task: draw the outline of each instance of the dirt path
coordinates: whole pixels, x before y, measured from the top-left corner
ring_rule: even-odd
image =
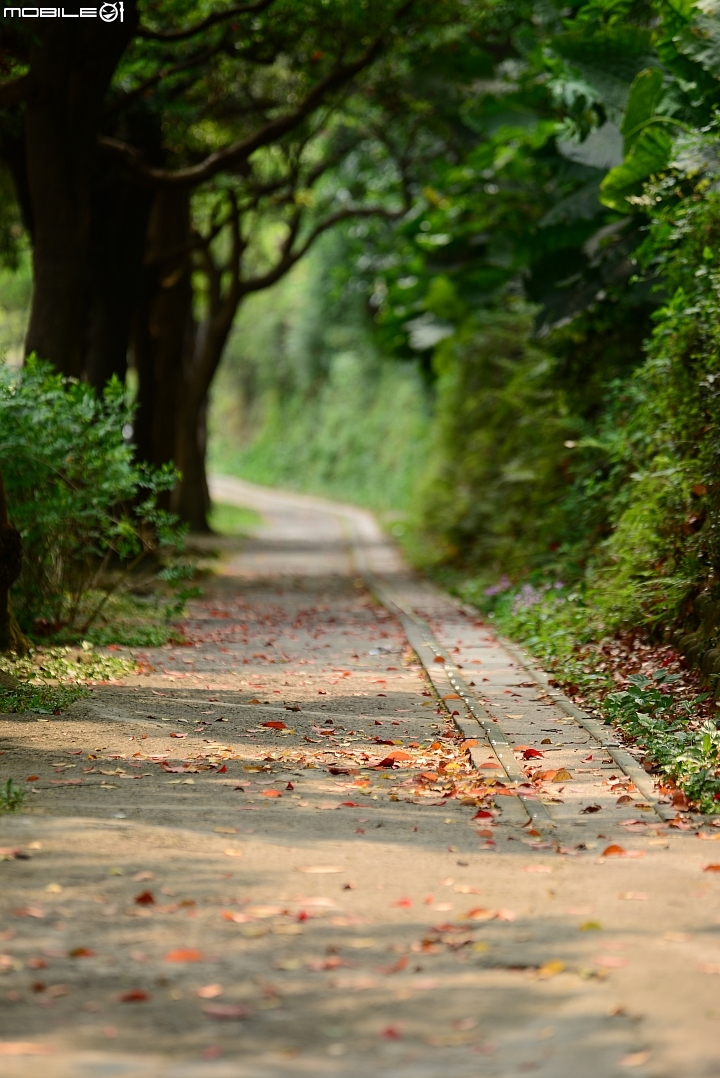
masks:
[[[421,1078],[513,1077],[536,1071],[555,1078],[643,1075],[718,1078],[720,874],[702,870],[720,859],[719,832],[663,822],[600,746],[547,696],[483,626],[439,593],[408,578],[365,514],[225,480],[216,482],[220,498],[257,507],[266,522],[251,540],[226,545],[221,571],[192,611],[185,630],[192,646],[139,651],[144,673],[96,691],[61,716],[3,716],[0,779],[31,777],[28,812],[1,820],[0,1069],[1,1078],[127,1076],[134,1078],[268,1078],[302,1076]],[[434,674],[444,705],[410,648],[399,621],[374,602],[359,576],[362,560],[429,624],[448,659]],[[522,782],[509,779],[476,722],[474,737],[460,736],[447,710],[472,734],[459,693],[441,691],[454,668],[509,743]],[[547,825],[530,827],[520,794],[547,814]],[[352,535],[361,533],[364,549],[351,553]]]

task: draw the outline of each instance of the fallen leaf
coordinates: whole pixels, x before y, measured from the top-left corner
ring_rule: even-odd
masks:
[[[392,906],[402,908],[411,908],[413,903],[411,899],[407,897],[403,897],[391,903]]]
[[[224,990],[222,986],[218,984],[212,984],[195,988],[195,994],[199,997],[205,999],[212,999],[222,994],[223,990]]]
[[[239,1020],[247,1017],[250,1012],[248,1007],[244,1004],[222,1003],[211,1003],[202,1007],[202,1013],[209,1017],[218,1020]]]
[[[95,957],[97,953],[91,949],[83,947],[78,947],[69,951],[69,958],[78,958]]]
[[[261,796],[269,798],[278,798],[282,797],[281,791],[274,789],[267,789],[261,792]]]
[[[720,864],[715,863],[709,864],[703,868],[703,872],[720,872]]]
[[[618,1060],[618,1065],[626,1067],[636,1067],[644,1065],[645,1063],[649,1061],[651,1054],[649,1051],[642,1051],[640,1052],[630,1053],[623,1056]]]
[[[608,857],[615,856],[622,857],[626,856],[626,850],[618,844],[611,844],[602,852],[601,857]],[[717,866],[719,871],[720,871],[720,866]]]
[[[388,1026],[381,1031],[380,1036],[389,1040],[396,1040],[401,1038],[402,1034],[397,1026]],[[438,661],[437,657],[435,661]]]
[[[38,775],[31,775],[26,778],[27,783],[28,782],[32,782],[40,780]]]
[[[547,978],[552,977],[564,971],[566,967],[565,961],[557,960],[552,960],[545,963],[538,968],[537,973],[538,977],[543,978]]]
[[[581,810],[581,814],[593,814],[600,811],[602,806],[598,804],[592,804],[587,806]]]
[[[551,781],[554,783],[558,783],[565,782],[572,779],[572,774],[569,770],[565,768],[561,768],[555,774]]]
[[[133,989],[121,994],[117,998],[119,1002],[142,1002],[147,1001],[151,998],[146,991],[138,989]]]
[[[16,916],[24,916],[36,918],[45,918],[45,912],[41,909],[37,907],[24,907],[14,911]]]
[[[203,961],[203,956],[200,951],[192,948],[180,948],[171,951],[166,954],[164,959],[166,962],[179,963],[198,962]]]
[[[224,850],[224,856],[235,857],[242,857],[243,853],[242,849],[232,848],[228,848]]]
[[[134,900],[135,904],[142,905],[153,905],[155,902],[152,892],[148,891],[145,891],[136,896]]]
[[[531,748],[527,748],[522,752],[523,759],[527,759],[540,758],[544,757],[544,752]]]
[[[172,738],[181,739],[187,738],[187,734],[181,733],[171,732],[169,736]]]
[[[281,730],[288,729],[285,723],[281,721],[268,721],[260,724],[263,727],[272,729]]]
[[[588,931],[602,931],[602,925],[599,921],[593,920],[591,921],[587,921],[579,926],[579,931],[587,932]]]

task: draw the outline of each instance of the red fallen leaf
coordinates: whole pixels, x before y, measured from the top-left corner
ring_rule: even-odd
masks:
[[[323,690],[318,690],[318,694],[325,695],[327,695],[327,692]]]
[[[373,766],[376,768],[392,768],[397,764],[404,760],[412,760],[412,755],[402,751],[395,751],[390,753],[377,764]],[[392,742],[384,742],[388,743],[392,744]]]
[[[480,810],[471,818],[474,820],[494,820],[494,817],[492,813],[486,810]]]
[[[96,953],[91,949],[83,947],[78,947],[69,951],[69,958],[78,958],[95,957]]]
[[[147,890],[136,896],[135,901],[134,899],[135,904],[144,905],[151,905],[155,903],[153,893]]]
[[[528,748],[523,751],[522,755],[524,759],[540,758],[544,757],[544,753],[538,749]]]
[[[392,1040],[400,1039],[402,1035],[401,1031],[395,1026],[389,1026],[382,1030],[380,1035],[385,1039]],[[436,658],[436,661],[444,661],[444,660]]]
[[[179,948],[166,953],[164,961],[169,962],[177,963],[196,962],[203,961],[203,955],[199,950],[191,948]]]
[[[403,897],[398,900],[394,901],[391,905],[397,907],[404,908],[408,908],[412,907],[412,900],[407,897]]]
[[[182,733],[171,732],[169,736],[172,738],[181,739],[183,739],[187,737],[187,735],[183,733],[181,734]]]
[[[703,872],[720,872],[720,864],[709,864],[703,868]]]
[[[626,850],[618,844],[611,844],[601,854],[602,857],[617,856],[626,856]]]
[[[260,724],[262,727],[279,730],[287,729],[288,728],[284,722],[280,721],[268,721]]]
[[[444,663],[445,661],[444,657],[440,656],[435,656],[433,661],[436,663]]]
[[[352,801],[345,801],[340,803],[340,807],[364,807],[360,803],[356,803]]]
[[[286,786],[286,790],[290,790],[290,791],[294,790],[294,786],[292,782],[288,782]]]
[[[142,1002],[147,1001],[151,998],[146,991],[138,989],[133,989],[121,994],[117,998],[119,1002]]]
[[[326,958],[317,959],[307,962],[307,968],[312,971],[320,972],[335,969],[350,964],[340,956],[334,955]]]
[[[280,798],[282,795],[281,791],[273,789],[268,789],[261,792],[261,796],[271,798]]]
[[[227,773],[227,767],[224,763],[222,766],[216,769],[215,773],[219,774],[226,773]]]
[[[247,1017],[250,1013],[249,1009],[245,1004],[221,1003],[212,1003],[202,1006],[202,1013],[209,1017],[218,1020],[238,1020]]]
[[[32,782],[40,780],[38,775],[31,775],[26,778],[27,783],[28,782]]]
[[[391,974],[400,972],[408,966],[409,960],[407,956],[401,956],[392,966],[383,966],[379,967],[379,971],[386,974]]]

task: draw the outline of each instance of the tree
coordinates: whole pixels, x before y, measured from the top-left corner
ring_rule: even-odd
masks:
[[[100,387],[113,372],[123,376],[131,338],[140,380],[139,451],[156,464],[179,454],[187,460],[185,485],[197,482],[185,448],[203,437],[184,428],[202,413],[207,386],[199,399],[195,387],[170,415],[168,387],[172,378],[185,387],[187,368],[209,370],[214,364],[199,360],[198,341],[206,358],[225,342],[231,310],[247,291],[272,284],[308,248],[307,238],[331,226],[315,220],[302,235],[305,213],[288,216],[277,262],[254,275],[227,267],[208,291],[216,306],[195,334],[192,305],[194,257],[203,250],[204,276],[214,282],[218,277],[191,226],[194,192],[225,181],[236,187],[238,211],[257,228],[262,202],[308,207],[306,192],[343,158],[335,144],[324,161],[316,157],[328,125],[350,96],[374,93],[371,74],[428,45],[427,35],[468,16],[467,4],[446,2],[442,7],[425,0],[265,0],[218,10],[206,3],[194,10],[198,20],[184,26],[185,4],[172,0],[152,9],[153,26],[129,0],[123,23],[47,24],[10,27],[8,77],[0,86],[6,121],[0,152],[13,177],[33,246],[35,286],[27,345],[65,374],[87,378]],[[276,150],[290,167],[267,187],[257,176]],[[246,260],[247,234],[239,224],[235,266]],[[181,490],[175,501],[185,514],[189,500]],[[202,526],[202,513],[192,509],[193,524]]]

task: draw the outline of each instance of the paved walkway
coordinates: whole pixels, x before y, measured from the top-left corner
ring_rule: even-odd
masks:
[[[2,716],[0,778],[32,776],[29,812],[0,820],[4,860],[0,865],[0,1074],[5,1078],[96,1078],[321,1078],[473,1078],[486,1075],[613,1078],[627,1072],[668,1078],[720,1077],[717,988],[720,984],[720,872],[703,871],[720,858],[715,829],[663,822],[607,754],[499,645],[490,630],[433,589],[409,577],[366,513],[218,479],[215,496],[258,508],[265,522],[251,540],[225,544],[219,570],[186,623],[189,646],[144,650],[141,675],[99,689],[61,716]],[[364,564],[430,625],[438,642],[512,746],[521,781],[509,780],[478,725],[475,738],[459,734],[449,713],[462,707],[457,693],[441,702],[397,620],[373,600],[359,574]],[[547,826],[530,826],[518,794],[545,807]]]

